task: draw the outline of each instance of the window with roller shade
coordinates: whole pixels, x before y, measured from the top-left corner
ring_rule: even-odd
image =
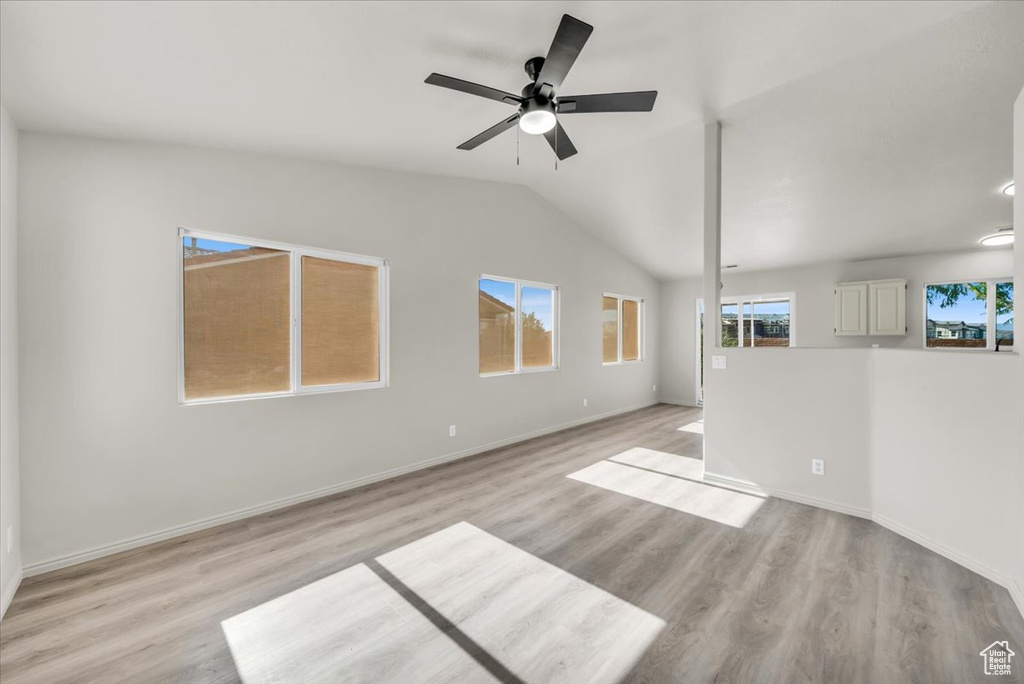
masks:
[[[182,335],[179,397],[183,404],[386,386],[387,262],[382,259],[182,230],[180,234]]]
[[[558,369],[557,350],[558,286],[484,275],[480,277],[478,287],[479,359],[479,374],[485,376]]]
[[[602,341],[603,363],[607,365],[641,361],[643,354],[643,300],[639,298],[605,293],[603,297],[602,316]]]

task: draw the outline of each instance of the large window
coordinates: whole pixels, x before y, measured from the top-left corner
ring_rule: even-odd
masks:
[[[379,387],[386,384],[387,265],[385,260],[182,230],[180,236],[182,287],[182,327],[180,399],[187,403],[309,392]]]
[[[479,371],[482,376],[557,369],[557,359],[558,290],[557,286],[482,275],[479,280],[478,298],[479,302]]]
[[[792,342],[791,331],[792,312],[791,307],[792,296],[757,296],[753,297],[728,298],[723,297],[721,307],[722,347],[790,347]]]
[[[641,361],[643,353],[643,299],[613,294],[604,294],[602,310],[602,348],[604,365]]]
[[[925,286],[925,348],[992,350],[1013,347],[1013,282],[1008,279],[981,280],[929,284]]]

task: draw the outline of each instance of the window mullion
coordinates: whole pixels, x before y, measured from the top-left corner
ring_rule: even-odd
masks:
[[[996,310],[997,308],[997,285],[996,281],[987,281],[986,288],[986,349],[990,350],[994,350],[996,346],[997,336],[996,322],[997,318]]]
[[[617,296],[617,363],[623,363],[623,299]]]
[[[291,307],[291,317],[292,329],[291,342],[292,346],[291,361],[291,393],[297,393],[301,388],[301,289],[302,285],[301,262],[301,254],[293,249],[291,253],[291,284],[292,288]]]

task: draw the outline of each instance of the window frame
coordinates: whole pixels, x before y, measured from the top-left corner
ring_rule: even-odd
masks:
[[[646,356],[645,351],[646,336],[645,331],[645,321],[646,315],[644,298],[608,292],[603,292],[601,298],[617,298],[617,361],[607,362],[603,360],[603,319],[602,323],[602,366],[609,366],[637,364],[644,362]],[[623,313],[623,300],[636,302],[638,306],[638,359],[628,360],[623,360],[623,330],[624,324]]]
[[[779,292],[758,295],[724,296],[720,297],[720,306],[737,306],[738,315],[737,347],[717,347],[720,349],[780,348],[796,348],[796,297],[795,292]],[[766,347],[744,346],[743,342],[747,338],[743,333],[743,307],[747,304],[751,304],[751,316],[753,316],[755,304],[779,303],[787,300],[789,304],[789,343],[787,347]],[[698,297],[697,302],[698,341],[700,340],[699,333],[700,312],[704,303],[703,298]],[[757,339],[752,334],[751,339]]]
[[[997,331],[996,326],[997,318],[995,293],[997,284],[1008,282],[1016,286],[1013,276],[1001,277],[962,278],[946,280],[928,281],[923,284],[921,290],[922,312],[922,327],[921,332],[922,348],[928,351],[957,352],[975,353],[995,350]],[[928,322],[928,288],[932,286],[977,283],[986,283],[986,293],[993,293],[993,296],[986,296],[986,347],[929,347],[927,334]],[[1017,353],[1019,346],[1015,344],[1011,347],[999,349],[1000,353]],[[1014,336],[1017,332],[1016,322],[1014,326]]]
[[[178,405],[199,405],[253,400],[258,399],[353,391],[389,387],[389,354],[390,307],[389,299],[390,259],[309,247],[230,234],[196,230],[178,227],[176,243],[178,288]],[[206,239],[288,252],[290,275],[290,388],[282,391],[187,399],[185,393],[185,263],[183,243],[185,238]],[[378,340],[379,380],[372,382],[339,383],[328,385],[303,386],[301,377],[302,365],[302,322],[301,318],[302,286],[301,259],[305,256],[327,260],[378,267]]]
[[[477,315],[477,370],[480,378],[508,376],[556,371],[560,369],[560,287],[553,284],[481,273],[476,279]],[[480,361],[479,303],[480,289],[480,282],[485,279],[515,285],[515,336],[514,367],[513,371],[500,371],[485,373],[479,373]],[[552,366],[531,368],[523,368],[522,363],[522,287],[545,289],[552,289]]]

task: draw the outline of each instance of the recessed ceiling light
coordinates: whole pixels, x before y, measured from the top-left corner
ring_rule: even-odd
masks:
[[[984,246],[1000,246],[1012,244],[1014,241],[1014,235],[1012,226],[1008,226],[998,230],[996,233],[983,237],[979,242]]]
[[[1002,191],[1003,194],[1009,196],[1013,196],[1015,192],[1015,183],[1011,182],[1003,188]]]

